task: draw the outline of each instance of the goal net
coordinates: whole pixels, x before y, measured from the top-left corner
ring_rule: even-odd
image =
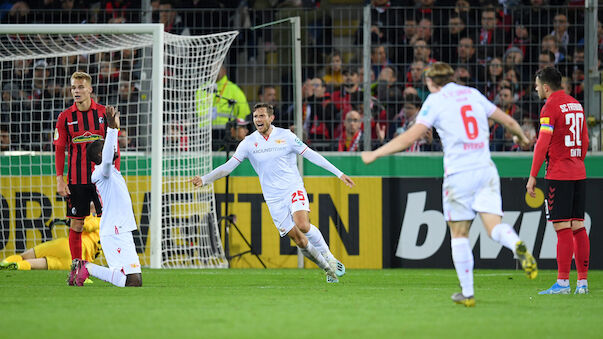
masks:
[[[197,113],[211,111],[212,95],[218,71],[237,32],[230,32],[201,36],[178,36],[163,32],[163,25],[153,24],[128,25],[0,25],[0,78],[2,93],[0,117],[0,259],[49,240],[68,236],[68,227],[65,223],[66,201],[56,193],[53,134],[58,114],[73,104],[70,89],[70,75],[76,71],[84,71],[92,76],[93,100],[99,104],[116,106],[121,114],[119,145],[121,153],[121,170],[129,189],[139,229],[133,234],[142,265],[157,268],[204,267],[227,267],[216,218],[213,186],[195,189],[188,181],[192,176],[210,171],[212,167],[211,148],[211,115]],[[205,96],[194,96],[199,89]]]

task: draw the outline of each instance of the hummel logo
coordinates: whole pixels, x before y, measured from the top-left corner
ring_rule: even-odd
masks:
[[[70,126],[73,125],[78,124],[78,121],[74,121],[73,122],[69,122],[66,124]]]

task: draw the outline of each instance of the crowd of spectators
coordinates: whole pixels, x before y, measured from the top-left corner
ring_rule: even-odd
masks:
[[[584,8],[578,0],[545,0],[501,1],[477,0],[371,0],[371,68],[366,70],[362,66],[362,24],[349,28],[349,46],[331,46],[335,11],[329,11],[329,1],[310,0],[298,1],[208,1],[198,0],[176,1],[152,1],[151,21],[164,23],[166,32],[185,35],[205,34],[235,28],[243,29],[227,62],[228,79],[242,87],[244,100],[237,100],[237,105],[267,101],[275,106],[277,126],[294,130],[294,110],[291,81],[254,84],[238,76],[237,68],[256,64],[259,50],[276,52],[277,36],[269,29],[252,33],[244,28],[277,18],[288,7],[300,8],[303,27],[303,129],[305,141],[319,151],[357,151],[363,148],[364,119],[363,92],[370,91],[371,145],[378,146],[410,127],[429,92],[423,82],[423,71],[435,61],[445,61],[454,67],[456,82],[477,88],[500,108],[519,121],[526,132],[536,138],[539,111],[542,103],[534,93],[533,73],[545,66],[555,66],[564,74],[563,89],[582,102],[584,98]],[[58,114],[72,103],[68,78],[75,69],[86,71],[93,75],[94,94],[99,103],[117,105],[125,120],[120,142],[126,150],[140,150],[148,145],[149,103],[143,99],[140,82],[144,75],[140,50],[128,49],[120,51],[56,58],[6,61],[2,65],[0,128],[1,150],[50,150],[53,127]],[[142,22],[146,16],[139,1],[30,0],[26,1],[0,1],[0,23],[123,23]],[[490,123],[491,151],[514,151],[520,150],[500,124]],[[440,151],[439,138],[435,130],[431,132],[407,151]],[[238,115],[230,129],[253,131],[250,118]],[[603,29],[599,21],[597,32],[599,61],[603,52]],[[165,131],[176,141],[181,133],[178,127],[170,125]],[[364,71],[370,72],[371,85],[368,89],[362,84]],[[291,79],[286,69],[279,79]],[[361,14],[361,7],[355,6],[355,11]]]

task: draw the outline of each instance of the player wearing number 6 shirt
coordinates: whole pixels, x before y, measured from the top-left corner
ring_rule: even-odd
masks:
[[[491,238],[512,251],[517,255],[528,277],[533,280],[537,275],[536,261],[510,225],[502,223],[502,201],[500,191],[500,182],[497,170],[491,159],[489,151],[489,118],[499,122],[519,138],[520,143],[524,145],[529,143],[518,123],[486,99],[483,95],[473,88],[458,85],[452,82],[453,70],[448,64],[439,62],[430,66],[426,73],[426,83],[431,93],[423,104],[414,124],[410,129],[375,151],[362,153],[362,160],[368,164],[380,157],[404,150],[426,134],[431,127],[435,127],[441,138],[444,154],[443,211],[451,231],[451,245],[453,262],[463,291],[452,295],[452,301],[469,307],[475,305],[473,282],[473,256],[468,237],[469,229],[472,221],[478,213]]]
[[[354,182],[319,154],[309,148],[290,131],[272,126],[274,118],[274,110],[271,105],[264,103],[259,103],[254,106],[253,115],[253,120],[257,130],[241,142],[232,158],[209,173],[201,177],[197,176],[190,180],[196,186],[210,184],[232,172],[244,159],[248,158],[259,177],[264,197],[275,225],[281,236],[288,235],[301,250],[304,255],[314,262],[327,273],[327,282],[338,282],[338,276],[342,276],[345,272],[345,266],[332,255],[320,231],[309,222],[309,203],[303,181],[297,168],[296,155],[299,154],[310,161],[334,174],[350,187],[354,187]]]
[[[557,282],[550,288],[538,294],[570,294],[569,275],[573,255],[578,273],[578,278],[575,294],[588,294],[587,278],[590,249],[589,239],[584,226],[586,179],[584,160],[588,147],[588,134],[582,104],[561,89],[561,73],[551,66],[536,72],[536,89],[540,98],[547,100],[541,111],[539,136],[535,147],[533,160],[529,178],[526,187],[529,194],[535,198],[536,177],[546,157],[547,161],[545,180],[545,212],[548,221],[552,222],[557,235],[557,253],[558,275]]]
[[[80,259],[74,259],[71,269],[74,273],[76,286],[83,286],[84,281],[91,275],[120,287],[129,286],[142,286],[141,267],[134,243],[132,233],[137,227],[133,212],[132,202],[124,178],[115,166],[114,162],[118,155],[117,150],[117,138],[119,130],[119,112],[110,105],[107,109],[107,121],[108,127],[106,140],[98,140],[88,145],[86,149],[88,159],[96,164],[91,179],[99,193],[105,212],[101,217],[100,226],[100,240],[109,268],[96,265]]]

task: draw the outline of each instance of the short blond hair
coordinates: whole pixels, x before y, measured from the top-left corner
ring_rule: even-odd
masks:
[[[437,86],[441,87],[453,81],[454,70],[449,64],[442,62],[436,62],[428,67],[427,71],[425,72],[425,76],[431,79]]]
[[[90,85],[92,80],[92,79],[90,75],[87,73],[79,71],[77,71],[72,74],[71,78],[72,82],[74,80],[86,80]]]

